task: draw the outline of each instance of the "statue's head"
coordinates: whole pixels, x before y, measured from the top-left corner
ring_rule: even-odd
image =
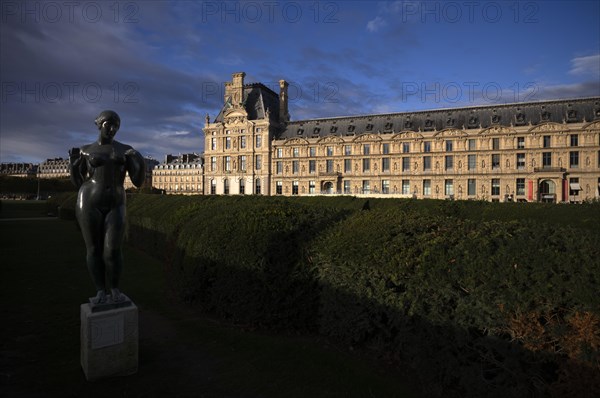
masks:
[[[111,110],[106,110],[101,112],[95,120],[95,124],[100,128],[105,121],[109,121],[114,123],[115,124],[120,125],[120,119],[119,115],[115,112]]]
[[[95,123],[99,129],[101,137],[105,141],[111,141],[120,127],[120,118],[116,112],[109,110],[105,110],[95,119]]]

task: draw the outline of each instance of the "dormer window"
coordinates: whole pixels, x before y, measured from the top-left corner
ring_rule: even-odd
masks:
[[[374,126],[372,125],[374,124],[368,123],[366,126],[366,131],[372,131]]]
[[[321,129],[319,128],[321,127],[315,127],[313,131],[313,134],[317,135],[319,134]]]
[[[393,123],[391,122],[387,122],[385,125],[385,131],[391,131],[393,127]]]
[[[354,132],[355,128],[355,126],[353,125],[349,125],[348,128],[348,130],[346,131],[350,132]]]
[[[337,130],[337,126],[331,126],[330,131],[331,133],[335,133]]]
[[[304,131],[304,130],[303,128],[299,128],[297,131],[297,135],[302,135]]]

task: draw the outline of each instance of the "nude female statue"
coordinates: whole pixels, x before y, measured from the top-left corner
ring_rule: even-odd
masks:
[[[86,260],[87,266],[97,291],[96,297],[92,299],[92,303],[119,302],[125,299],[119,288],[119,278],[123,267],[122,246],[125,230],[125,206],[126,198],[123,184],[127,171],[135,187],[140,187],[145,180],[145,165],[143,157],[130,146],[118,142],[113,139],[120,126],[120,119],[115,111],[102,111],[95,121],[100,133],[97,141],[69,151],[71,180],[79,190],[77,198],[76,216],[82,232],[87,251]],[[107,281],[112,295],[107,298]]]

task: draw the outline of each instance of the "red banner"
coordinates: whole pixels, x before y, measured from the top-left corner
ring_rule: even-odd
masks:
[[[528,189],[527,193],[528,197],[528,201],[533,201],[533,182],[534,181],[530,180],[528,182]]]

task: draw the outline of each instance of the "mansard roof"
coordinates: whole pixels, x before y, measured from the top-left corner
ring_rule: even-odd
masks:
[[[333,135],[341,136],[368,133],[398,133],[404,131],[423,132],[450,129],[483,129],[496,126],[511,126],[534,125],[550,122],[561,123],[567,123],[600,120],[600,97],[585,98],[478,106],[383,114],[362,115],[302,120],[289,122],[278,138],[283,139],[288,139],[296,137],[315,138]]]
[[[261,83],[244,84],[243,95],[243,103],[244,109],[248,114],[248,120],[253,120],[264,119],[268,109],[269,119],[277,121],[279,118],[279,95]],[[213,122],[223,122],[223,116],[226,110],[232,107],[231,100],[229,97]]]

